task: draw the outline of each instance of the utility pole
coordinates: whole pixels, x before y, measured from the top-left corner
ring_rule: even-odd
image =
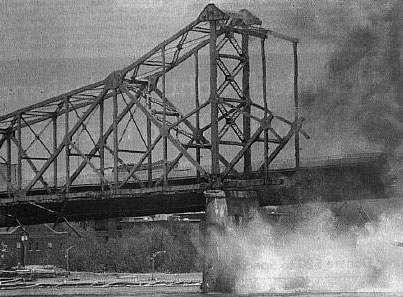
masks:
[[[25,267],[26,263],[26,247],[25,242],[28,241],[28,236],[26,234],[22,234],[24,235],[21,235],[21,257],[20,259],[22,267]]]
[[[66,260],[66,267],[67,275],[69,275],[69,251],[75,246],[70,246],[70,247],[66,249],[66,256],[65,254]]]

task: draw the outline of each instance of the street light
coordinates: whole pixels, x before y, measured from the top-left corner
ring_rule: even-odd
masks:
[[[66,249],[66,256],[65,254],[66,260],[66,267],[67,275],[69,275],[69,250],[70,250],[75,246],[70,246],[70,247]]]
[[[165,255],[166,251],[164,250],[160,251],[158,251],[153,253],[150,257],[152,265],[152,271],[151,280],[155,280],[154,274],[155,266],[155,259],[159,254],[164,253]]]

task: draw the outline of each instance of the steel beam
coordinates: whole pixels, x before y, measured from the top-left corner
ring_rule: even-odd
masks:
[[[58,133],[57,124],[57,117],[55,114],[52,119],[53,125],[53,154],[54,154],[57,148],[57,137]],[[57,158],[56,158],[53,163],[53,178],[54,188],[55,192],[57,190],[58,182],[58,162]]]
[[[295,122],[297,122],[299,117],[299,112],[298,91],[298,57],[297,46],[297,42],[293,42],[293,46],[294,66],[294,118]],[[296,168],[299,168],[300,164],[300,151],[299,132],[298,130],[295,134],[295,164]]]
[[[200,110],[199,89],[199,60],[198,51],[194,53],[195,62],[194,77],[195,99],[195,108],[197,111],[195,117],[196,115],[196,124],[195,122],[196,128],[196,142],[197,144],[201,144],[200,138]],[[201,152],[200,147],[196,147],[196,160],[200,165],[201,161]],[[200,173],[201,172],[197,171],[197,180],[200,181]]]
[[[242,55],[244,59],[243,71],[242,76],[242,88],[244,99],[243,97],[244,103],[244,112],[249,114],[251,113],[251,109],[249,101],[250,101],[250,85],[249,81],[250,77],[249,49],[249,36],[245,29],[242,35]],[[244,114],[243,119],[243,134],[245,145],[249,141],[251,134],[251,124],[250,117]],[[244,154],[244,176],[247,177],[251,174],[251,151],[249,147]]]
[[[166,116],[167,111],[166,88],[166,76],[165,55],[165,46],[161,46],[161,56],[163,64],[162,68],[163,66],[162,72],[163,70],[162,79],[162,89],[163,111],[163,159],[164,165],[163,182],[164,187],[168,184],[167,180],[168,170],[168,148],[167,137],[166,133],[169,133],[168,128]]]
[[[70,97],[76,94],[93,89],[103,85],[103,82],[97,82],[71,91],[49,99],[43,101],[39,103],[28,106],[2,116],[0,116],[0,122],[1,122],[7,119],[10,119],[14,118],[16,114],[20,113],[24,113],[36,109],[45,107],[55,103],[64,102],[64,101],[66,97]],[[49,118],[53,115],[49,114],[48,116]]]
[[[65,114],[65,141],[66,139],[65,146],[65,181],[66,193],[70,192],[69,191],[70,185],[70,158],[69,153],[70,155],[70,149],[69,144],[71,141],[71,135],[69,135],[69,114],[67,111]],[[65,99],[65,108],[68,109],[69,107],[69,99],[67,96]]]
[[[268,118],[268,114],[267,91],[267,79],[266,66],[265,43],[265,39],[261,39],[261,52],[262,74],[262,94],[264,105],[264,120],[265,124],[264,129],[264,149],[263,158],[265,166],[264,171],[265,169],[265,181],[268,181],[268,169],[269,171],[268,152],[269,148],[268,146],[269,140],[268,131],[269,125]]]
[[[114,178],[114,191],[117,192],[118,188],[119,181],[118,168],[118,152],[119,148],[118,143],[118,118],[117,120],[118,114],[117,91],[114,87],[113,92],[113,158]]]
[[[297,122],[293,125],[287,134],[281,141],[279,145],[275,148],[268,158],[268,162],[269,164],[273,161],[288,142],[294,134],[295,133],[299,133],[300,128],[301,129],[304,118],[299,118]],[[264,163],[259,169],[258,174],[259,172],[259,176],[263,172],[266,165]]]
[[[104,184],[108,184],[108,182],[105,178],[95,166],[88,158],[79,148],[79,147],[72,142],[70,142],[70,146],[75,150],[77,151],[78,155],[82,157],[85,163],[91,167],[91,168],[97,175]]]
[[[152,145],[152,125],[151,120],[148,116],[146,121],[147,129],[147,150],[151,150],[150,149]],[[151,187],[152,185],[152,170],[153,172],[152,165],[152,155],[151,151],[148,155],[147,161],[148,167],[147,172],[148,186]],[[147,107],[150,111],[151,109],[151,102],[149,99],[147,103]]]
[[[222,179],[225,179],[230,172],[233,168],[244,155],[245,153],[256,140],[259,137],[263,130],[262,126],[260,126],[252,136],[243,147],[237,154],[233,159],[229,165],[222,174]]]
[[[218,178],[220,173],[219,162],[219,148],[218,125],[218,112],[217,79],[217,51],[216,53],[217,28],[216,30],[217,22],[215,21],[210,21],[210,44],[209,48],[210,54],[210,98],[209,98],[211,106],[211,157],[212,155],[211,172],[214,178]]]
[[[100,166],[100,173],[103,177],[104,176],[105,162],[105,156],[104,149],[105,141],[103,137],[104,133],[104,100],[101,100],[99,104],[99,141],[98,139],[99,145]],[[101,188],[102,193],[104,190],[105,182],[104,184],[104,179],[101,178],[100,180]]]
[[[11,138],[11,132],[12,134],[11,130],[7,135],[7,159],[6,157],[7,163],[6,162],[7,172],[7,180],[9,185],[12,185],[12,176],[11,178],[12,172],[12,157]],[[13,189],[9,187],[8,191],[10,192],[14,190]]]
[[[17,190],[21,192],[22,184],[22,137],[21,123],[22,121],[22,115],[20,112],[17,116],[17,143],[18,141],[17,150],[18,153],[17,158]]]
[[[199,20],[196,20],[191,23],[175,34],[173,36],[162,42],[152,49],[152,50],[145,54],[136,61],[130,65],[122,69],[122,73],[125,74],[130,71],[137,67],[143,63],[149,58],[153,56],[156,53],[161,50],[162,47],[166,46],[177,39],[178,38],[189,31],[199,23]]]

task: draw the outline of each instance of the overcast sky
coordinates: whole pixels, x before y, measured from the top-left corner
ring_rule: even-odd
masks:
[[[149,0],[143,1],[121,0],[39,0],[35,1],[18,0],[14,1],[0,1],[0,96],[5,110],[10,111],[90,83],[104,79],[110,73],[127,65],[194,20],[211,0]],[[304,6],[300,0],[285,1],[281,0],[259,0],[253,1],[219,0],[214,2],[220,9],[236,11],[247,9],[262,19],[264,27],[290,35],[296,36],[300,35],[297,29],[299,13]],[[292,55],[292,48],[289,43],[272,38],[266,47],[270,53],[285,54]],[[277,66],[267,65],[273,69],[279,70],[279,75],[274,78],[281,82],[292,73],[292,69],[284,69],[282,58],[273,58]],[[314,41],[304,38],[300,51],[315,50]],[[301,63],[309,65],[302,58]],[[287,59],[292,61],[291,55]]]
[[[201,11],[212,0],[190,0],[185,1],[177,0],[166,1],[158,0],[139,1],[123,0],[67,1],[63,0],[43,0],[35,1],[20,0],[16,1],[0,1],[0,95],[2,99],[1,105],[8,111],[27,105],[104,78],[112,71],[122,68],[195,19]],[[296,36],[298,33],[292,26],[288,26],[290,15],[298,13],[298,1],[267,0],[249,1],[220,0],[214,2],[219,8],[236,11],[246,8],[261,18],[265,27]],[[311,42],[302,41],[301,51],[312,49]],[[276,43],[270,43],[271,51],[284,52],[284,47],[276,49]]]
[[[140,1],[122,0],[97,0],[93,1],[63,0],[51,0],[25,1],[0,1],[0,37],[1,41],[0,50],[0,60],[9,60],[43,58],[82,58],[132,56],[149,48],[165,37],[175,32],[196,18],[198,14],[209,1],[151,0]],[[215,1],[216,5],[224,9],[238,10],[246,8],[258,15],[269,28],[281,27],[281,17],[284,11],[289,11],[295,5],[289,1],[270,0],[262,1]]]

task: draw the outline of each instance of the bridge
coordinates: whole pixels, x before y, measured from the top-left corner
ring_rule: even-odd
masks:
[[[56,193],[47,194],[43,189],[35,189],[30,196],[10,198],[7,191],[0,192],[2,215],[0,223],[4,226],[11,226],[16,225],[16,217],[22,225],[56,222],[61,220],[76,221],[131,216],[146,216],[155,214],[205,211],[206,203],[204,192],[211,188],[208,182],[200,182],[194,169],[188,168],[175,168],[167,186],[145,187],[135,187],[135,184],[130,184],[118,193],[102,192],[99,184],[82,184],[71,187],[68,195],[60,195]],[[225,191],[257,191],[260,206],[270,206],[320,201],[327,202],[361,199],[384,199],[393,195],[386,179],[388,169],[387,165],[387,156],[383,154],[372,154],[347,156],[324,160],[313,160],[298,168],[292,167],[268,170],[270,180],[257,179],[243,180],[232,178],[225,179],[221,188]]]
[[[372,154],[356,156],[343,156],[327,160],[300,160],[300,137],[310,138],[303,126],[304,118],[299,115],[298,100],[298,39],[264,28],[260,19],[246,10],[235,12],[222,10],[210,3],[192,22],[129,65],[108,75],[105,79],[4,115],[0,116],[0,177],[3,183],[0,189],[0,225],[31,224],[89,219],[198,211],[206,211],[208,225],[221,224],[223,219],[217,216],[217,207],[225,210],[223,215],[235,217],[244,215],[244,205],[275,205],[316,201],[336,201],[365,198],[387,198],[388,190],[385,183],[386,155]],[[291,74],[293,86],[293,117],[289,120],[269,109],[267,85],[266,42],[271,39],[278,39],[288,46],[293,56]],[[277,164],[279,153],[292,146],[294,160],[282,166]],[[178,91],[184,87],[185,96]]]

